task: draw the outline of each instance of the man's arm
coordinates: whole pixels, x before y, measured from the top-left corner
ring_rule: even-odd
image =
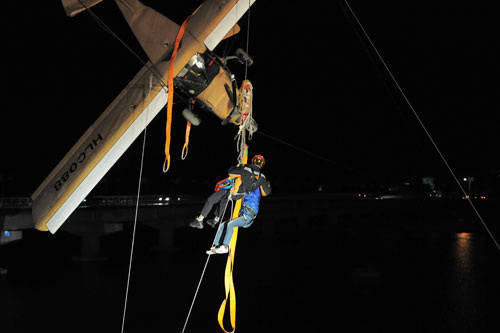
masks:
[[[271,185],[269,181],[264,178],[264,180],[263,185],[262,183],[260,187],[261,195],[264,196],[268,196],[272,191]]]

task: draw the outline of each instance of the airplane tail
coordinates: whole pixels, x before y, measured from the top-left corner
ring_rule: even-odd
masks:
[[[115,0],[119,8],[146,54],[153,64],[157,62],[164,54],[172,48],[175,40],[179,25],[169,19],[156,11],[137,0]],[[103,0],[61,0],[67,16],[72,17],[85,10],[101,2]]]
[[[76,15],[101,2],[103,0],[61,0],[67,16],[72,17]]]
[[[172,50],[180,26],[160,13],[136,0],[116,0],[117,4],[137,39],[146,53],[150,61],[154,64],[164,55]]]

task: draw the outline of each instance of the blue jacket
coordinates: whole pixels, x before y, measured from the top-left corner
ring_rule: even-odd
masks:
[[[243,199],[243,213],[254,217],[258,214],[259,208],[259,204],[261,196],[261,192],[260,187],[245,195]]]
[[[272,190],[269,182],[256,165],[250,164],[235,167],[231,167],[228,174],[241,175],[242,183],[238,191],[240,193],[245,193],[243,200],[242,208],[241,212],[252,217],[252,221],[257,216],[259,209],[259,203],[262,195],[266,196],[270,194]],[[251,224],[250,222],[247,227]]]

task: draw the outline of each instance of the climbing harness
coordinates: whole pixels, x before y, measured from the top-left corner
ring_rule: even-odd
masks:
[[[229,177],[227,178],[222,180],[217,183],[215,187],[214,191],[218,191],[224,189],[228,189],[232,187],[233,187],[235,178],[233,177]]]

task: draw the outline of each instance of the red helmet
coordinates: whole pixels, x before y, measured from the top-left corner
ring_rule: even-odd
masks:
[[[261,155],[256,155],[251,159],[251,163],[260,167],[261,169],[264,166],[265,162],[265,160],[263,156]]]

